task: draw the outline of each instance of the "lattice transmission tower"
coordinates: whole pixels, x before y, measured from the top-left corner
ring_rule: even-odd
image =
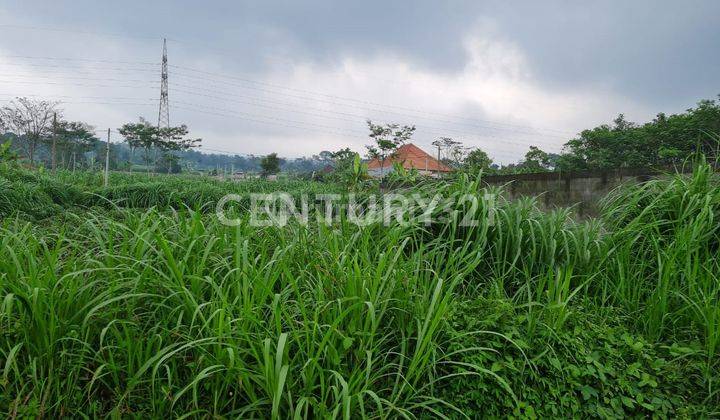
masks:
[[[166,128],[170,126],[169,113],[168,84],[168,73],[167,54],[166,39],[163,39],[162,69],[161,72],[161,85],[158,120],[158,127],[162,128]]]

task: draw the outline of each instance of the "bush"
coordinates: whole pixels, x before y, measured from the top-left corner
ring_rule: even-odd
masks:
[[[530,418],[593,417],[611,418],[645,416],[674,417],[702,414],[707,391],[701,386],[704,364],[699,349],[676,345],[666,346],[654,345],[624,329],[622,319],[606,309],[604,315],[597,314],[601,309],[588,306],[577,312],[559,332],[543,326],[532,331],[524,309],[507,300],[476,299],[457,303],[448,322],[448,334],[454,344],[450,350],[471,347],[488,347],[494,351],[463,353],[463,363],[489,367],[490,371],[508,381],[517,401],[488,374],[483,376],[461,376],[442,389],[439,397],[446,399],[471,417],[513,416]],[[498,332],[471,334],[467,332],[487,330]]]
[[[14,166],[0,165],[0,217],[5,217],[15,214],[21,214],[33,219],[42,219],[56,214],[66,207],[77,205],[82,199],[83,194],[78,188],[55,180],[41,173],[31,172]]]

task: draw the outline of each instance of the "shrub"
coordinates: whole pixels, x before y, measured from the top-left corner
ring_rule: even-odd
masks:
[[[560,331],[545,326],[530,332],[526,310],[507,300],[479,298],[457,303],[448,321],[447,335],[452,338],[454,348],[486,347],[494,351],[464,352],[462,361],[471,365],[490,366],[490,371],[506,379],[517,398],[517,402],[489,376],[462,376],[442,388],[440,397],[446,399],[471,417],[501,417],[509,416],[533,418],[572,418],[667,417],[709,415],[710,406],[704,407],[708,393],[702,385],[704,360],[698,348],[675,344],[667,346],[653,344],[623,327],[623,320],[612,311],[591,307],[579,308]],[[489,330],[496,333],[467,334],[470,332]]]

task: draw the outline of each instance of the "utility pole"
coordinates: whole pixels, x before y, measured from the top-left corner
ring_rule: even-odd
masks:
[[[104,183],[104,186],[107,187],[109,182],[109,167],[110,145],[110,128],[108,128],[107,135],[106,151],[105,162]]]
[[[52,171],[55,172],[56,170],[56,153],[57,131],[57,114],[56,111],[53,115],[53,138],[52,142],[51,161]]]
[[[437,155],[438,167],[437,171],[439,177],[440,174],[441,156],[441,149],[444,147],[450,150],[455,144],[459,144],[458,142],[454,142],[451,138],[442,137],[432,142],[432,145],[437,146],[438,150]]]
[[[437,170],[439,176],[440,171],[440,167],[441,151],[441,146],[438,142],[437,146],[438,148],[438,158],[437,156],[438,164],[438,168]]]

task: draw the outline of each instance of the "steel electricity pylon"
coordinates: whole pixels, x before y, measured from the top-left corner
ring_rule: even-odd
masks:
[[[159,107],[158,124],[158,128],[166,128],[170,126],[169,111],[168,84],[168,71],[167,54],[166,39],[163,39],[162,69],[161,70],[161,86]]]

